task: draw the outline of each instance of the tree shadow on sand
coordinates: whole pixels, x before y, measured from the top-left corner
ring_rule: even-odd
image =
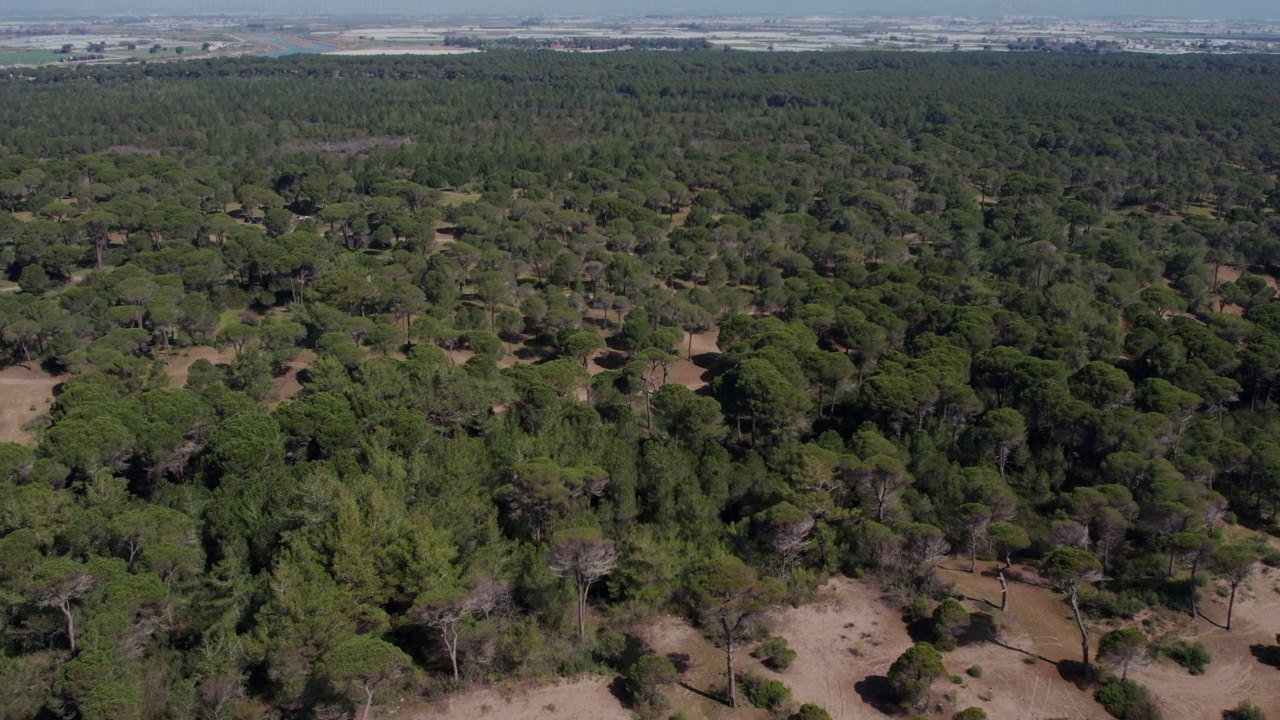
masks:
[[[1097,674],[1094,668],[1077,661],[1064,659],[1056,662],[1059,676],[1064,680],[1073,683],[1079,690],[1085,690],[1097,681]]]
[[[896,702],[896,696],[886,675],[870,675],[854,684],[854,688],[863,702],[885,714],[897,714],[900,709]]]
[[[1257,661],[1263,664],[1280,669],[1280,646],[1273,645],[1251,644],[1250,651]]]

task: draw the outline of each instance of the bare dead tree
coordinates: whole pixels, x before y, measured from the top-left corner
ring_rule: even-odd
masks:
[[[551,551],[550,569],[556,576],[573,578],[577,592],[578,639],[581,644],[586,642],[586,612],[588,591],[592,584],[612,571],[617,559],[617,552],[612,541],[602,538],[598,531],[582,530],[564,533],[554,544]]]
[[[93,577],[80,564],[70,560],[58,560],[51,563],[52,567],[45,571],[46,579],[36,594],[35,605],[40,608],[56,608],[63,616],[66,626],[70,650],[74,653],[76,649],[76,629],[72,603],[92,590],[96,583]]]

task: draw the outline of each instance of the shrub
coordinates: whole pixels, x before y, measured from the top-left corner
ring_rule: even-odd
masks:
[[[906,614],[909,620],[913,621],[920,620],[928,616],[931,610],[932,604],[928,596],[924,594],[916,594],[906,608]]]
[[[619,632],[611,632],[601,636],[591,650],[592,657],[596,662],[621,671],[624,658],[628,649],[629,643],[627,636]]]
[[[1103,590],[1080,592],[1080,603],[1082,611],[1086,616],[1096,619],[1131,619],[1151,605],[1157,605],[1160,599],[1151,592],[1141,596],[1130,590],[1125,590],[1119,593]]]
[[[662,688],[678,679],[678,673],[670,659],[659,655],[647,654],[640,657],[627,671],[625,679],[626,689],[637,704],[651,706],[665,706],[665,700],[662,694]]]
[[[807,703],[800,706],[800,708],[787,719],[789,720],[832,720],[831,715],[822,707],[811,703]]]
[[[966,670],[966,674],[974,678],[981,678],[983,675],[983,668],[979,665],[975,664]]]
[[[927,643],[918,643],[903,653],[892,665],[888,673],[888,680],[903,708],[921,707],[928,699],[928,695],[933,683],[948,675],[941,656],[933,646]]]
[[[1160,651],[1185,668],[1193,675],[1203,675],[1212,658],[1206,647],[1200,642],[1190,643],[1180,639],[1171,643],[1160,646]]]
[[[783,706],[791,702],[791,689],[779,680],[766,680],[750,673],[744,673],[741,679],[744,695],[753,706],[766,709],[775,709]]]
[[[759,659],[769,668],[775,670],[785,670],[795,661],[796,653],[793,649],[789,648],[786,639],[779,636],[774,636],[765,640],[756,650],[751,653],[752,657]]]
[[[1244,700],[1237,708],[1223,712],[1224,720],[1267,720],[1267,717],[1263,711],[1249,700]]]
[[[969,707],[954,714],[952,720],[987,720],[987,714],[981,708],[975,707]]]
[[[1120,720],[1161,720],[1162,715],[1144,686],[1131,680],[1121,680],[1113,677],[1108,679],[1096,693],[1095,697],[1108,713]]]
[[[952,598],[946,598],[934,611],[932,615],[932,627],[936,648],[941,651],[950,651],[956,649],[958,636],[971,621],[970,613],[958,602]]]

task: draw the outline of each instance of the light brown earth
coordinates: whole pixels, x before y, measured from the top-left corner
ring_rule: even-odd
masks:
[[[1109,717],[1086,689],[1079,689],[1069,677],[1079,659],[1079,635],[1061,594],[1035,584],[1012,582],[1010,613],[1002,617],[998,610],[999,583],[989,572],[996,564],[979,562],[978,573],[970,575],[961,560],[951,560],[938,576],[965,597],[968,609],[993,615],[1001,628],[1000,643],[968,645],[943,655],[948,670],[964,680],[960,686],[944,680],[936,685],[931,716],[946,717],[969,705],[983,708],[992,720],[1041,720],[1052,717],[1099,720]],[[777,612],[770,620],[774,632],[786,638],[798,657],[790,669],[774,674],[749,657],[749,646],[736,654],[737,668],[781,679],[792,688],[795,703],[812,702],[824,706],[835,720],[860,720],[893,717],[872,705],[891,664],[912,642],[899,611],[877,581],[836,578],[823,589],[817,602]],[[1170,720],[1219,720],[1222,712],[1249,698],[1272,717],[1280,716],[1280,669],[1260,663],[1252,653],[1255,647],[1275,644],[1275,632],[1280,629],[1280,573],[1266,569],[1238,597],[1231,634],[1203,619],[1190,623],[1183,636],[1206,643],[1214,659],[1205,675],[1196,677],[1167,659],[1131,671],[1130,676],[1146,685]],[[612,678],[586,678],[556,686],[513,691],[504,686],[476,689],[428,712],[403,716],[421,720],[439,717],[591,720],[629,717],[608,688]],[[681,684],[667,690],[672,712],[683,711],[691,718],[765,720],[767,712],[748,707],[731,710],[706,694],[724,681],[724,653],[683,620],[668,616],[651,621],[642,634],[652,652],[668,655],[685,668]],[[1203,611],[1217,623],[1225,618],[1225,600],[1206,588]],[[1013,572],[1033,583],[1038,581],[1032,568],[1014,565]],[[972,678],[964,672],[975,664],[983,667],[982,678]],[[1094,644],[1107,627],[1091,627]]]
[[[295,359],[287,364],[287,370],[285,374],[273,379],[273,407],[296,396],[303,389],[298,377],[299,372],[306,369],[315,358],[315,352],[308,350],[303,350]]]
[[[558,684],[523,687],[508,685],[501,688],[485,687],[449,697],[426,709],[401,715],[418,720],[433,720],[439,718],[513,720],[629,720],[632,714],[622,707],[609,690],[610,678],[587,677]]]
[[[22,428],[28,423],[48,411],[53,399],[54,388],[68,376],[52,376],[42,371],[15,365],[0,369],[0,440],[28,445],[36,445],[36,437]]]
[[[220,350],[209,346],[191,346],[176,350],[173,354],[166,367],[171,383],[171,387],[180,388],[185,386],[190,367],[199,359],[205,359],[215,365],[229,364],[235,357],[235,350],[229,347]]]
[[[1149,687],[1159,702],[1167,718],[1219,719],[1223,710],[1233,708],[1243,699],[1250,699],[1270,717],[1280,717],[1280,669],[1262,663],[1254,656],[1254,649],[1276,645],[1276,635],[1280,630],[1280,575],[1276,570],[1263,568],[1237,595],[1231,633],[1212,623],[1225,624],[1227,600],[1208,589],[1202,592],[1201,610],[1208,619],[1201,618],[1189,624],[1183,637],[1204,643],[1214,659],[1203,676],[1192,676],[1172,662],[1165,661],[1132,671],[1130,676]]]

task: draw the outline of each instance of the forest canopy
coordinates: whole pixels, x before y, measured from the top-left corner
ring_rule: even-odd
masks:
[[[661,611],[686,616],[731,653],[770,606],[803,601],[834,574],[871,575],[908,596],[943,600],[940,561],[1034,560],[1075,611],[1089,664],[1085,615],[1138,612],[1132,604],[1194,614],[1200,570],[1231,593],[1273,552],[1223,534],[1236,521],[1271,528],[1280,498],[1280,304],[1275,277],[1280,270],[1280,59],[1252,56],[631,52],[594,55],[500,50],[453,57],[214,59],[162,64],[11,70],[0,82],[0,368],[56,377],[53,403],[0,446],[0,716],[85,718],[311,717],[370,708],[405,688],[430,699],[472,683],[620,667],[619,633]],[[644,655],[626,682],[647,703],[672,676],[664,658]],[[938,653],[923,642],[896,675],[914,703]],[[1105,655],[1133,661],[1116,635]]]

